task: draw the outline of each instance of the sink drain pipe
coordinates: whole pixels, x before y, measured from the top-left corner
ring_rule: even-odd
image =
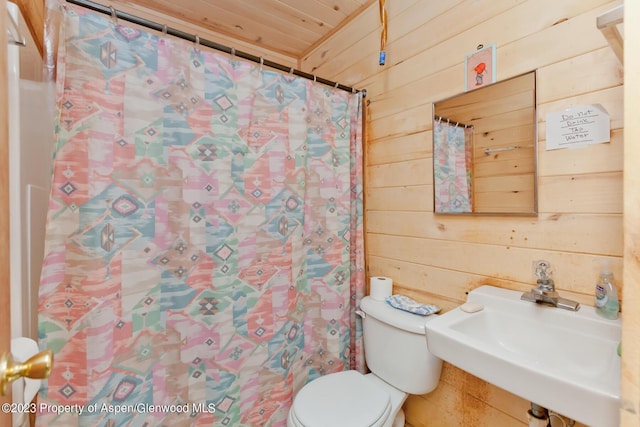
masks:
[[[569,418],[547,409],[541,406],[531,402],[531,409],[527,411],[527,419],[529,427],[572,427],[575,425],[575,421]]]
[[[527,411],[527,418],[529,427],[546,427],[550,426],[549,413],[547,409],[532,402],[531,403],[531,409]]]

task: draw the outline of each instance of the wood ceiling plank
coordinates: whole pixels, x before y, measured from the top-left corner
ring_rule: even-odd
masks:
[[[265,0],[261,1],[259,9],[256,5],[255,0],[237,0],[237,3],[244,3],[246,7],[255,9],[257,14],[263,17],[262,19],[269,21],[273,18],[286,22],[295,28],[298,27],[303,28],[314,33],[316,37],[320,37],[340,23],[340,21],[334,22],[324,21],[315,16],[308,14],[298,6],[293,6],[285,3],[280,0]]]
[[[324,40],[360,13],[376,0],[262,0],[258,2],[250,0],[130,0],[128,4],[149,9],[163,15],[169,16],[208,30],[279,53],[300,58],[317,44]]]
[[[338,5],[334,5],[334,0],[326,0],[322,1],[314,0],[305,0],[304,2],[300,2],[300,0],[278,0],[281,2],[297,9],[306,15],[313,16],[322,21],[327,23],[333,27],[337,26],[341,22],[347,18],[349,10],[344,10]]]
[[[193,19],[189,16],[202,16],[200,24],[218,31],[235,35],[241,39],[251,41],[256,44],[270,47],[274,50],[297,53],[313,42],[314,36],[301,31],[300,34],[294,33],[283,24],[278,24],[261,19],[257,9],[244,7],[240,9],[222,8],[217,5],[212,5],[205,1],[179,0],[185,2],[189,2],[190,12],[186,19]]]
[[[340,11],[346,16],[350,16],[353,12],[368,2],[368,0],[315,0],[315,1],[335,10]]]
[[[286,32],[265,23],[258,22],[210,2],[187,0],[172,1],[156,0],[135,0],[134,3],[206,28],[279,52],[295,55],[309,45],[309,41],[305,41],[300,37],[292,37],[291,33]]]
[[[109,0],[116,10],[125,12],[151,21],[160,24],[165,24],[169,27],[191,34],[198,34],[201,38],[210,40],[229,47],[257,56],[262,56],[269,59],[287,66],[297,67],[297,56],[291,54],[287,54],[242,40],[236,37],[206,28],[200,25],[189,22],[183,19],[160,12],[138,4],[134,4],[129,0]],[[137,27],[129,22],[125,24]],[[161,34],[158,30],[157,34]]]
[[[293,37],[300,38],[311,44],[331,28],[324,28],[324,23],[320,22],[316,23],[306,18],[301,19],[284,10],[285,6],[290,11],[295,13],[297,9],[286,6],[276,0],[261,0],[260,7],[256,7],[255,0],[235,0],[234,5],[234,12],[243,17],[254,22],[266,25],[274,31],[278,31],[285,32],[289,38]]]

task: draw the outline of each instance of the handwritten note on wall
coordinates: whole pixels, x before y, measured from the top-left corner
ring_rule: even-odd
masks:
[[[597,104],[581,105],[560,111],[546,114],[546,149],[551,150],[563,148],[575,147],[608,142],[610,141],[610,120],[609,115],[601,105]]]

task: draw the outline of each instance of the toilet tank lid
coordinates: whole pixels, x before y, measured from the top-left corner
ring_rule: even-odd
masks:
[[[414,314],[393,307],[384,301],[377,300],[369,296],[365,296],[361,301],[360,308],[367,316],[371,316],[382,322],[403,330],[413,333],[424,335],[426,330],[425,324],[429,321],[434,319],[439,315],[433,314],[426,316]]]

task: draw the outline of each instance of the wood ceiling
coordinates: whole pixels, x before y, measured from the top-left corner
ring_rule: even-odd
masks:
[[[137,5],[249,43],[296,58],[300,58],[377,0],[130,0],[125,3]],[[108,4],[103,0],[93,0],[99,3]]]

